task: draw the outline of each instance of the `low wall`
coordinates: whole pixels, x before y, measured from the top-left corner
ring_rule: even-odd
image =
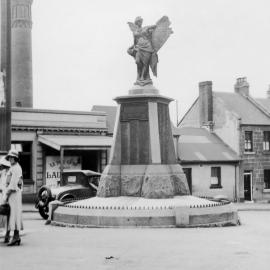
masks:
[[[158,205],[150,199],[144,199],[143,203],[139,203],[135,206],[135,201],[130,201],[120,205],[121,199],[115,205],[109,204],[105,205],[97,204],[94,198],[65,205],[66,206],[60,206],[54,211],[53,216],[52,225],[86,227],[192,227],[238,225],[238,212],[231,203],[219,203],[193,197],[194,196],[186,196],[186,200],[170,199],[168,204],[164,205],[168,200],[161,201]],[[187,204],[188,199],[191,201],[196,201],[197,204]],[[113,203],[112,198],[108,202]],[[186,204],[182,205],[184,201]]]
[[[232,203],[228,204],[223,204],[216,206],[197,206],[188,208],[186,207],[176,207],[175,211],[176,217],[176,227],[192,227],[213,226],[236,225],[239,223],[238,214],[237,210],[233,207]]]

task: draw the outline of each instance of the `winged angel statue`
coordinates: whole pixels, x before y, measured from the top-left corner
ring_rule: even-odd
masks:
[[[169,27],[171,23],[166,15],[160,18],[155,25],[148,26],[142,27],[143,19],[140,17],[136,17],[135,22],[127,22],[133,34],[134,38],[134,44],[129,48],[127,52],[134,58],[137,66],[137,79],[134,85],[139,85],[143,86],[148,84],[152,84],[149,72],[149,65],[151,69],[154,76],[157,76],[157,69],[158,57],[157,53],[173,32],[171,28]]]

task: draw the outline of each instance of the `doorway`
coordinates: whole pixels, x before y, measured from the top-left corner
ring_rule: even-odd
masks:
[[[190,192],[191,195],[192,193],[192,168],[183,168],[184,174],[185,172],[186,177]]]
[[[247,201],[251,201],[253,200],[252,195],[252,172],[250,171],[245,171],[244,174],[244,199]]]

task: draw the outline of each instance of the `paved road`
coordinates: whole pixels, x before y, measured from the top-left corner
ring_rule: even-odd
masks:
[[[236,227],[210,228],[182,229],[88,229],[45,226],[44,221],[40,219],[37,213],[24,213],[26,234],[22,239],[22,245],[18,247],[7,247],[1,242],[0,247],[0,270],[26,270],[37,269],[41,270],[78,269],[113,269],[122,270],[134,269],[138,270],[143,269],[151,270],[168,269],[202,269],[213,270],[220,269],[224,270],[229,269],[235,270],[240,269],[251,270],[258,269],[262,270],[269,269],[270,239],[270,211],[241,211],[240,215],[243,225]]]

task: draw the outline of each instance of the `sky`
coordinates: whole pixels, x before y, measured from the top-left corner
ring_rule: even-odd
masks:
[[[168,16],[172,24],[173,33],[159,52],[158,77],[153,79],[154,85],[162,95],[170,97],[178,101],[179,120],[189,108],[198,96],[198,83],[202,81],[213,81],[213,91],[233,92],[237,77],[246,77],[250,85],[250,95],[254,97],[265,97],[270,83],[270,0],[132,0],[34,0],[32,8],[33,29],[32,27],[33,79],[34,107],[39,108],[89,111],[93,105],[116,105],[114,98],[122,95],[126,95],[136,79],[136,66],[132,57],[127,54],[127,48],[133,44],[132,34],[127,24],[128,20],[133,22],[136,16],[141,16],[144,20],[144,25],[153,25],[164,15]],[[170,109],[172,121],[176,122],[176,102],[171,102]]]

